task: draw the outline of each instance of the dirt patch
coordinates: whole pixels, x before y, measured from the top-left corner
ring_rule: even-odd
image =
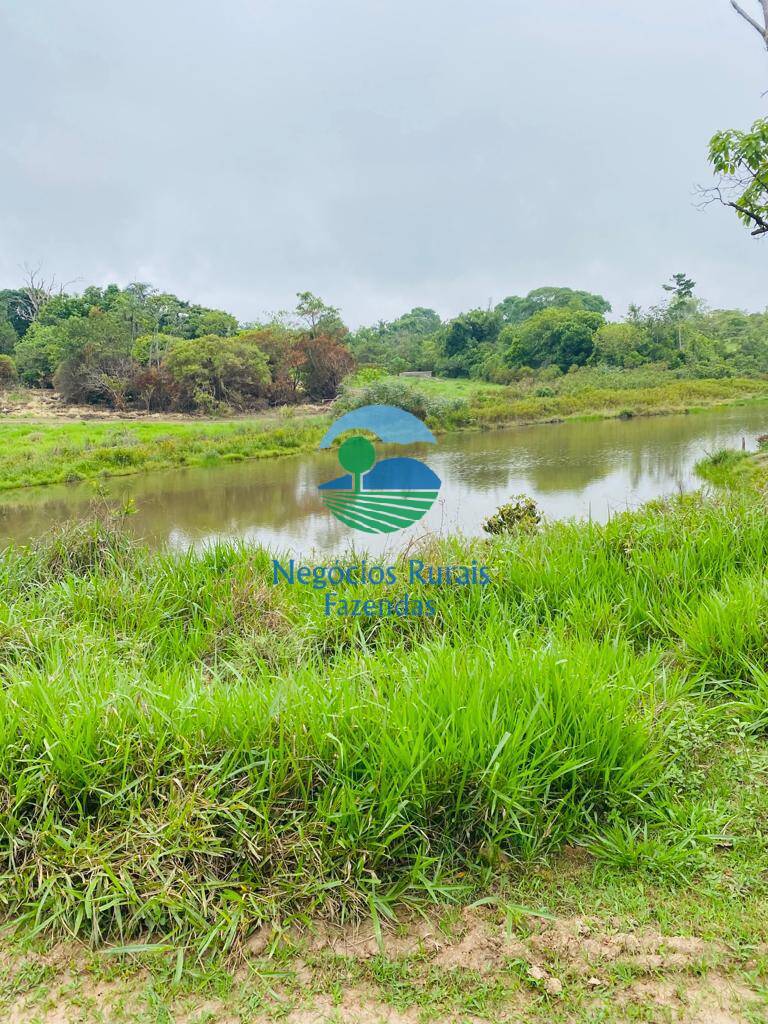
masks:
[[[103,406],[69,404],[54,390],[32,388],[0,393],[0,416],[36,420],[53,420],[72,421],[77,420],[112,421],[185,422],[200,423],[207,418],[183,413],[163,412],[147,412],[138,408],[120,411]],[[272,408],[242,413],[233,412],[229,415],[220,417],[216,421],[263,418],[281,414],[278,408]],[[332,403],[311,404],[307,403],[289,407],[298,415],[315,415],[328,413]]]
[[[282,937],[305,953],[329,952],[354,959],[366,959],[381,954],[394,959],[421,953],[444,969],[461,968],[484,972],[503,968],[510,959],[520,960],[539,968],[555,961],[578,975],[594,975],[595,968],[620,962],[645,971],[682,970],[721,958],[728,952],[722,944],[688,936],[668,936],[649,928],[629,932],[607,929],[604,921],[583,917],[548,919],[528,916],[517,930],[482,911],[467,909],[447,928],[435,921],[417,919],[392,928],[383,927],[379,938],[370,923],[348,926],[319,925],[308,931],[291,930]],[[261,929],[250,938],[248,946],[251,955],[262,956],[277,937],[270,929]]]
[[[442,921],[417,918],[377,933],[370,923],[341,927],[321,923],[307,931],[260,929],[247,943],[227,994],[180,991],[138,962],[105,978],[80,947],[62,945],[45,954],[7,954],[0,958],[0,1018],[12,1024],[109,1021],[113,1024],[146,1021],[149,1008],[162,1000],[169,1024],[259,1022],[281,1018],[292,1024],[317,1024],[330,1020],[344,1024],[414,1024],[426,1016],[443,1021],[524,1021],[537,1024],[553,1019],[568,1021],[640,1019],[688,1024],[746,1024],[755,1021],[761,997],[739,972],[740,965],[723,944],[688,936],[669,936],[648,928],[627,931],[587,917],[545,919],[528,917],[510,926],[498,912],[470,909]],[[492,1002],[476,1014],[475,995],[480,988],[497,992]]]

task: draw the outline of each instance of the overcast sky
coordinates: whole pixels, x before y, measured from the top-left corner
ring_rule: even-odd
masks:
[[[707,140],[718,127],[745,127],[768,110],[768,58],[756,34],[737,18],[727,0],[374,0],[131,0],[0,0],[0,287],[17,283],[24,262],[84,284],[144,280],[204,304],[227,308],[246,321],[294,304],[295,291],[309,289],[340,308],[351,325],[395,316],[414,305],[433,306],[443,317],[548,283],[601,291],[621,313],[629,302],[653,303],[671,272],[684,271],[698,281],[698,292],[713,305],[765,308],[767,251],[723,208],[695,209],[694,185],[708,182]]]

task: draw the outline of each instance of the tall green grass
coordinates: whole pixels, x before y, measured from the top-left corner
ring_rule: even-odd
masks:
[[[271,585],[270,554],[230,544],[187,555],[154,554],[134,545],[114,524],[86,524],[29,548],[7,550],[0,555],[0,903],[6,914],[49,932],[128,942],[172,938],[202,945],[233,943],[261,921],[309,912],[390,914],[397,903],[453,898],[502,865],[541,856],[566,841],[615,842],[619,822],[666,801],[668,772],[679,772],[679,751],[669,742],[681,693],[723,694],[757,728],[764,727],[765,601],[761,570],[768,555],[768,522],[759,499],[742,495],[719,502],[689,496],[618,516],[607,525],[555,523],[537,532],[483,540],[435,541],[418,556],[433,564],[465,564],[475,557],[491,568],[490,586],[434,589],[435,619],[347,619],[324,616],[322,590]],[[356,598],[382,596],[372,587],[356,589]]]

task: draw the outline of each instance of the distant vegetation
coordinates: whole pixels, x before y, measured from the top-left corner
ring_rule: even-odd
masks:
[[[195,305],[141,283],[101,288],[93,286],[76,295],[56,291],[33,274],[25,288],[0,291],[0,348],[7,361],[0,366],[0,382],[17,380],[32,387],[55,387],[69,402],[103,404],[119,410],[128,408],[213,413],[333,399],[344,376],[352,369],[355,361],[341,340],[348,333],[337,312],[310,293],[300,293],[294,313],[265,324],[241,324],[227,312]]]
[[[406,371],[425,371],[446,378],[512,386],[536,398],[552,397],[612,375],[641,372],[644,386],[655,386],[677,378],[718,378],[768,375],[768,313],[708,309],[694,293],[695,283],[683,273],[672,276],[664,301],[645,311],[633,305],[624,321],[606,321],[611,305],[602,295],[566,288],[541,287],[521,296],[510,295],[492,308],[471,310],[444,322],[434,310],[419,306],[395,320],[349,331],[339,310],[309,292],[298,293],[296,308],[262,323],[240,323],[228,312],[196,305],[142,283],[85,288],[81,293],[69,293],[31,272],[22,288],[0,290],[0,388],[10,388],[17,382],[32,387],[57,389],[67,401],[113,408],[216,414],[295,404],[347,400],[349,389]],[[396,382],[386,385],[388,400],[402,406],[416,391]],[[434,397],[438,419],[451,413],[452,396]]]

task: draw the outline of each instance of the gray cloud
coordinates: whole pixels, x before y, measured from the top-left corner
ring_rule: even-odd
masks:
[[[0,87],[6,100],[0,144],[0,282],[12,284],[26,261],[84,283],[144,279],[198,301],[226,307],[245,320],[292,304],[295,291],[308,288],[341,307],[351,324],[396,315],[415,304],[435,306],[444,316],[546,283],[601,290],[621,311],[629,301],[654,302],[670,272],[685,269],[711,304],[764,308],[766,251],[724,209],[695,210],[692,187],[707,182],[706,141],[718,127],[745,126],[764,113],[768,66],[760,45],[723,0],[651,0],[630,6],[607,0],[527,2],[520,0],[325,0],[134,1],[130,6],[96,0],[5,2],[0,5]]]

